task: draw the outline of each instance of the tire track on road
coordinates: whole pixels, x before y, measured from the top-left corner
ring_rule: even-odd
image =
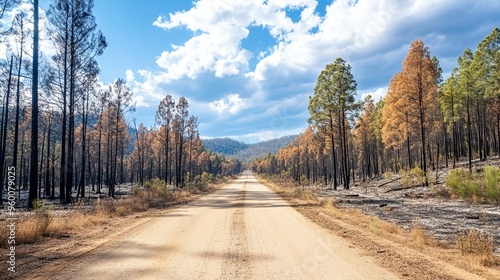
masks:
[[[248,274],[250,266],[250,261],[248,251],[248,241],[247,229],[245,219],[245,209],[246,187],[247,182],[244,182],[243,186],[231,207],[233,208],[230,214],[230,240],[228,249],[225,255],[225,258],[223,270],[222,279],[249,279],[250,277]]]

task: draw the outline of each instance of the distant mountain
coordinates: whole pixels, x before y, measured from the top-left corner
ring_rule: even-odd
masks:
[[[270,153],[274,154],[278,152],[280,148],[287,145],[299,135],[292,135],[290,136],[286,136],[253,144],[248,144],[229,138],[222,138],[204,139],[203,142],[206,148],[210,151],[223,154],[228,157],[236,158],[242,161],[248,161],[254,158],[258,158],[267,156]]]
[[[225,138],[203,139],[203,143],[206,149],[216,153],[222,154],[226,156],[233,155],[249,147],[249,144],[247,144],[227,137]]]

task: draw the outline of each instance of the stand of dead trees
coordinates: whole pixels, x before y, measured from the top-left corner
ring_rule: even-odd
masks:
[[[184,97],[180,97],[177,102],[171,95],[166,95],[159,105],[156,116],[156,127],[149,129],[141,124],[135,129],[136,139],[133,150],[128,160],[129,173],[132,181],[142,184],[146,181],[156,178],[163,179],[166,183],[178,187],[184,187],[194,184],[199,181],[204,173],[214,179],[223,176],[229,176],[241,172],[242,168],[241,162],[206,150],[199,136],[197,118],[188,114],[189,103]]]
[[[474,158],[483,161],[492,156],[500,156],[500,29],[496,28],[479,43],[475,53],[467,48],[457,61],[457,67],[444,82],[441,77],[441,69],[437,58],[432,56],[430,51],[420,39],[412,42],[401,71],[395,75],[389,83],[387,95],[378,102],[369,97],[356,103],[353,97],[356,89],[354,79],[350,73],[350,68],[341,58],[327,66],[320,74],[313,94],[310,98],[309,109],[311,115],[309,128],[289,145],[281,149],[276,155],[270,154],[264,158],[254,160],[250,167],[255,171],[293,180],[301,184],[321,184],[335,188],[340,185],[347,189],[354,179],[366,180],[381,176],[385,173],[417,168],[423,172],[424,184],[428,184],[431,171],[436,171],[443,166],[456,168],[458,160],[468,160],[467,166],[471,171]]]
[[[0,39],[7,47],[7,56],[0,59],[0,172],[1,205],[6,196],[7,184],[7,170],[15,169],[18,206],[32,206],[38,198],[51,198],[63,204],[68,204],[94,193],[115,197],[117,187],[125,183],[143,183],[157,177],[180,189],[195,183],[203,175],[205,179],[235,174],[241,171],[241,162],[205,151],[199,136],[197,118],[189,115],[187,99],[180,97],[177,102],[169,95],[161,103],[158,110],[155,127],[150,129],[141,124],[135,129],[128,119],[128,113],[133,111],[132,92],[124,79],[118,79],[110,86],[100,86],[97,78],[100,71],[96,58],[102,55],[107,46],[106,38],[98,28],[93,12],[94,0],[52,0],[45,17],[46,25],[38,27],[38,0],[29,4],[22,1],[8,0],[0,2],[0,19],[7,15],[13,23],[0,34]],[[38,39],[42,27],[47,37],[41,38],[52,45],[52,55],[44,55],[38,49]],[[24,196],[28,189],[29,197]]]

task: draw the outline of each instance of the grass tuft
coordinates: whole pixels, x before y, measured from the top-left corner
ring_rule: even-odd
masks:
[[[474,229],[470,229],[461,231],[456,240],[456,245],[462,254],[463,255],[467,255],[480,264],[487,266],[491,266],[495,264],[494,247],[494,241],[492,237],[485,234],[481,231]]]

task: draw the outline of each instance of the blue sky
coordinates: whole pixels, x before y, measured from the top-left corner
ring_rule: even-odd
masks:
[[[446,76],[456,64],[456,58],[468,47],[472,49],[495,27],[500,27],[500,0],[477,1],[473,0],[439,0],[417,1],[389,0],[339,0],[335,1],[295,0],[273,0],[261,1],[239,0],[208,0],[188,1],[166,0],[95,0],[94,12],[99,27],[107,38],[108,47],[98,60],[101,66],[100,80],[104,84],[109,84],[119,77],[126,78],[134,92],[137,111],[130,116],[150,127],[154,125],[154,116],[159,102],[168,92],[175,97],[185,96],[190,104],[190,113],[199,117],[201,137],[229,137],[248,142],[253,142],[300,132],[307,126],[308,110],[308,96],[312,95],[317,77],[322,69],[338,57],[342,57],[350,63],[357,83],[359,97],[370,93],[378,98],[384,95],[390,79],[398,71],[412,41],[421,38],[440,61]],[[42,8],[47,8],[49,1],[41,0]]]

